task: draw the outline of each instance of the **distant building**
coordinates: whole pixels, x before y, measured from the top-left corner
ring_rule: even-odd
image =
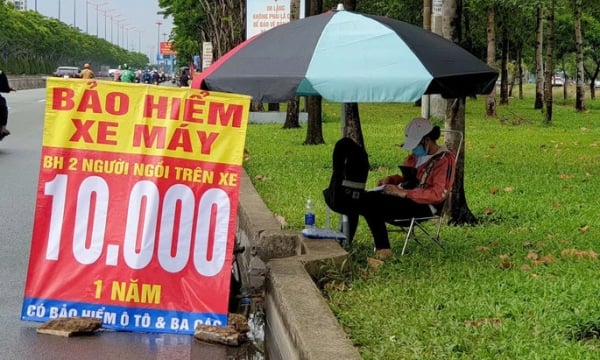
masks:
[[[9,0],[6,2],[11,3],[13,3],[16,9],[19,10],[27,10],[27,0]]]

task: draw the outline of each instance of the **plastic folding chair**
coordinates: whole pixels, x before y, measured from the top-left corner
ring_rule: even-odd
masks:
[[[423,245],[418,239],[415,233],[415,229],[420,229],[425,236],[441,248],[443,248],[443,244],[440,237],[443,211],[445,203],[452,196],[452,183],[448,190],[448,194],[444,202],[435,206],[430,205],[433,214],[431,216],[421,217],[415,217],[404,219],[395,219],[389,222],[392,225],[399,227],[406,232],[406,235],[401,254],[404,255],[409,241],[412,237],[419,245]],[[463,132],[456,130],[441,130],[445,135],[445,139],[447,134],[456,134],[459,138],[458,148],[454,151],[455,155],[453,166],[452,173],[455,174],[459,156],[462,149],[463,139]],[[424,223],[429,221],[433,221],[437,221],[437,224],[435,228],[435,233],[429,231],[425,228]]]

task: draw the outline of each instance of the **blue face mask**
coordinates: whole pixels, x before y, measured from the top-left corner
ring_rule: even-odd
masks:
[[[427,152],[422,144],[419,144],[417,147],[412,150],[412,154],[418,157],[424,156],[427,155]]]

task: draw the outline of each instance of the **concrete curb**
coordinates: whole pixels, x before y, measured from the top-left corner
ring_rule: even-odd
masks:
[[[32,89],[39,88],[46,88],[46,78],[39,76],[21,76],[23,77],[15,76],[9,76],[8,78],[10,86],[16,90]]]
[[[264,304],[266,319],[266,341],[269,358],[290,360],[297,359],[308,360],[361,359],[359,352],[352,344],[332,313],[310,275],[315,273],[323,262],[341,263],[349,254],[341,248],[336,240],[316,240],[306,239],[298,234],[282,231],[279,224],[258,195],[245,171],[242,176],[240,198],[238,210],[238,240],[249,250],[242,253],[242,272],[247,272],[252,283],[253,274],[264,273],[264,282],[266,293]]]

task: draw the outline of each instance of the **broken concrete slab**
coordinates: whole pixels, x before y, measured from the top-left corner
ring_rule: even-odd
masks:
[[[87,317],[68,317],[66,318],[59,318],[48,321],[36,329],[38,333],[54,335],[68,337],[86,335],[91,334],[102,327],[102,320],[97,318]]]

